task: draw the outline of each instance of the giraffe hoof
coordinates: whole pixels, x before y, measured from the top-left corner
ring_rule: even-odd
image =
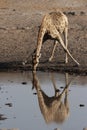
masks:
[[[22,64],[25,65],[27,63],[27,59],[26,61],[23,61]]]
[[[65,64],[68,64],[68,61],[65,61]]]
[[[81,65],[78,63],[75,65],[78,67]]]
[[[50,57],[49,60],[50,63],[52,61],[52,57]]]
[[[79,62],[78,65],[79,66],[80,66]]]

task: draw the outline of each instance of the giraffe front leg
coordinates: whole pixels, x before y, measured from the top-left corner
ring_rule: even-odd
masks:
[[[40,56],[41,58],[41,53],[40,53],[42,45],[44,35],[46,30],[44,26],[42,25],[44,24],[42,24],[39,31],[38,36],[37,43],[36,52],[35,56],[33,60],[33,71],[36,71],[37,65],[38,67]]]

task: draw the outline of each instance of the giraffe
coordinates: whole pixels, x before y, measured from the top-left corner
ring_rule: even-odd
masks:
[[[69,110],[68,95],[68,89],[71,82],[72,81],[68,82],[68,76],[66,73],[66,84],[63,90],[62,91],[61,93],[59,89],[58,90],[56,85],[54,79],[52,76],[52,81],[55,92],[54,96],[50,97],[41,89],[40,83],[38,78],[35,71],[34,73],[33,71],[33,83],[35,84],[33,84],[36,89],[37,93],[38,101],[41,112],[47,124],[48,123],[54,122],[58,123],[62,123],[64,122],[67,117],[68,119],[69,114]],[[63,99],[63,95],[64,97],[64,102]]]
[[[68,63],[68,54],[71,57],[74,62],[78,65],[80,65],[74,58],[71,54],[67,48],[68,46],[68,42],[67,38],[68,32],[68,19],[64,13],[60,11],[54,11],[56,12],[51,12],[47,14],[43,17],[42,21],[38,35],[37,41],[36,52],[35,56],[33,58],[33,70],[36,71],[37,65],[38,67],[40,56],[41,58],[41,53],[40,53],[42,45],[44,35],[47,34],[51,36],[54,40],[54,45],[51,56],[49,59],[50,62],[53,58],[54,54],[54,52],[58,43],[59,42],[62,46],[66,53],[65,63]],[[61,36],[62,32],[64,35],[64,43]]]

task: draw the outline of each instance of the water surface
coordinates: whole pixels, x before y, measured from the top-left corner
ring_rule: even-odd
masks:
[[[24,73],[16,72],[0,72],[0,128],[18,128],[21,130],[75,130],[83,130],[83,128],[87,127],[87,76],[82,76],[68,75],[68,80],[66,83],[66,79],[65,74],[56,73],[38,72],[37,73],[34,77],[34,83],[33,81],[33,77],[31,72],[22,72]],[[60,102],[60,98],[58,97],[63,91],[63,95]],[[69,85],[66,90],[65,92],[64,90],[66,84]],[[33,82],[36,88],[32,89],[33,85]],[[55,86],[57,90],[55,94]],[[57,96],[54,95],[57,94]],[[69,82],[72,81],[71,83]]]

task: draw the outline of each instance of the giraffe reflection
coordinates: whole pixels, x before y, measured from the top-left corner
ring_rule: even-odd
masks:
[[[69,111],[68,96],[67,98],[68,94],[68,88],[71,82],[68,83],[68,74],[66,74],[66,84],[62,92],[59,91],[61,90],[57,89],[53,76],[52,77],[52,81],[55,92],[54,96],[50,97],[45,94],[45,93],[41,88],[39,80],[35,72],[33,74],[33,84],[36,89],[38,98],[39,105],[41,112],[42,113],[44,118],[47,124],[48,123],[54,122],[59,123],[63,123],[65,120],[69,115]]]

